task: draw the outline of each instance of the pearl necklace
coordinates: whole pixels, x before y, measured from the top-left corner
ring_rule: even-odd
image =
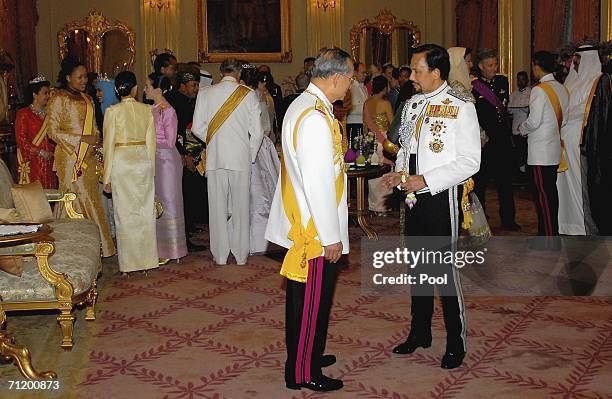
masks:
[[[46,115],[46,108],[44,108],[40,110],[36,110],[33,105],[32,103],[30,106],[30,107],[33,113],[40,117],[44,119]]]

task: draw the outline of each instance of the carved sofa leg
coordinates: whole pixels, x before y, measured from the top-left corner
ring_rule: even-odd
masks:
[[[57,318],[61,328],[62,334],[62,338],[61,347],[66,350],[71,350],[73,346],[73,326],[75,318],[72,314],[72,306],[70,303],[69,307],[64,307],[60,308],[60,314]]]
[[[98,295],[97,286],[96,280],[94,279],[92,286],[87,296],[86,303],[86,313],[85,320],[92,321],[96,319],[95,311],[95,307]]]

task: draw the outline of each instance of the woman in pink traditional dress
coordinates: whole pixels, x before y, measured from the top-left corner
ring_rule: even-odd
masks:
[[[160,259],[160,264],[166,264],[172,259],[179,259],[187,255],[187,245],[185,233],[185,227],[182,192],[182,179],[183,167],[180,155],[175,146],[177,135],[178,122],[176,112],[164,98],[164,94],[172,90],[172,85],[169,79],[163,75],[150,74],[145,87],[145,94],[148,100],[153,101],[152,111],[155,123],[157,139],[155,184],[156,197],[161,203],[163,207],[163,215],[156,221],[158,255]]]
[[[373,132],[377,146],[377,155],[380,163],[392,165],[392,161],[384,157],[383,150],[383,143],[386,138],[386,134],[390,124],[394,117],[391,103],[386,98],[388,91],[388,81],[386,77],[382,75],[374,78],[372,82],[372,95],[364,104],[363,110],[364,126],[364,136],[369,131]],[[374,212],[380,216],[385,216],[390,209],[388,202],[393,191],[384,187],[381,178],[368,180],[369,193],[368,191],[368,198],[369,210]]]

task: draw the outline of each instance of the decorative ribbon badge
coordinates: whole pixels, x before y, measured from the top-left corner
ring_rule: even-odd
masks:
[[[438,104],[436,105],[431,104],[427,106],[426,116],[431,117],[445,118],[456,119],[458,115],[460,108],[459,106],[445,105],[440,105]]]

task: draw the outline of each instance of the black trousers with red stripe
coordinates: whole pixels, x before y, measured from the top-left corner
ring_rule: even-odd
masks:
[[[558,220],[559,200],[557,186],[556,187],[558,165],[547,166],[533,165],[528,165],[528,171],[530,183],[537,212],[538,220],[538,236],[559,236]]]
[[[307,382],[321,375],[321,367],[320,362],[325,348],[330,312],[337,275],[337,265],[325,261],[322,256],[309,261],[309,268],[307,282],[302,283],[287,279],[286,298],[286,337],[287,359],[285,367],[285,381],[293,384]]]

